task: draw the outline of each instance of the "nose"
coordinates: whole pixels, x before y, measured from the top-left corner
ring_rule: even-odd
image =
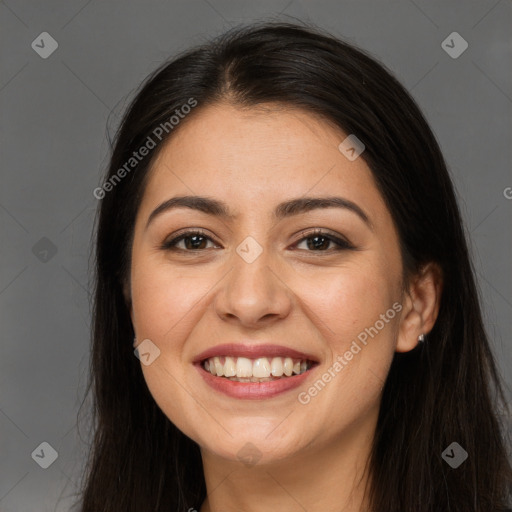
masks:
[[[279,275],[278,271],[272,268],[270,258],[266,256],[268,251],[264,250],[256,260],[248,263],[236,253],[233,258],[233,266],[223,281],[223,285],[219,290],[214,302],[216,312],[222,320],[238,324],[250,328],[257,328],[284,318],[290,313],[292,302],[292,291]]]

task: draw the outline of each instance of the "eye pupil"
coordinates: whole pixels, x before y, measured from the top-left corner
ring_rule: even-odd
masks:
[[[189,249],[199,249],[202,242],[204,242],[204,237],[201,235],[192,235],[185,238],[185,246]],[[195,241],[193,242],[192,243],[192,244],[186,242],[193,240]],[[197,243],[198,241],[199,239],[199,243]],[[192,245],[192,247],[189,246]]]
[[[329,246],[330,241],[327,237],[323,236],[320,236],[316,235],[318,236],[313,236],[308,239],[309,240],[314,240],[314,241],[311,245],[308,240],[308,248],[313,248],[315,249],[322,248],[323,245],[325,249]],[[322,245],[322,243],[318,243],[317,244],[318,240],[323,240],[324,242]],[[327,240],[327,245],[325,246],[325,240],[326,242]]]

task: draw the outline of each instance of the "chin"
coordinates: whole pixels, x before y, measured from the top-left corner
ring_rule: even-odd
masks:
[[[200,441],[199,444],[215,456],[234,462],[241,462],[247,466],[268,464],[286,459],[293,455],[300,448],[296,439],[292,438],[289,428],[287,431],[286,438],[278,435],[268,434],[271,430],[266,428],[258,430],[252,429],[230,431],[227,426],[227,430],[233,433],[233,438],[223,431],[222,440],[218,439],[212,442],[212,438]]]

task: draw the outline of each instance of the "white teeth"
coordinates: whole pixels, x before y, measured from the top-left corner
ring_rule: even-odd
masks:
[[[236,375],[236,367],[234,359],[230,357],[226,357],[223,369],[224,376],[227,377],[232,377]]]
[[[220,361],[219,357],[214,357],[214,359],[213,359],[216,372],[216,375],[219,376],[223,376],[223,366]]]
[[[237,359],[236,368],[236,376],[239,377],[252,377],[252,366],[253,368],[252,362],[249,358],[240,357]]]
[[[271,362],[271,373],[273,376],[280,377],[283,375],[283,365],[282,358],[278,357],[274,357]]]
[[[259,358],[254,361],[252,367],[252,376],[258,378],[263,378],[270,377],[270,373],[271,367],[269,362],[267,358]]]
[[[290,358],[288,357],[284,359],[283,370],[285,375],[287,376],[291,376],[293,372],[293,360]]]
[[[306,360],[294,359],[290,357],[275,357],[271,358],[263,357],[252,360],[244,357],[227,357],[214,356],[203,362],[204,369],[215,376],[231,378],[229,379],[242,382],[264,382],[303,373],[310,368],[310,363]]]

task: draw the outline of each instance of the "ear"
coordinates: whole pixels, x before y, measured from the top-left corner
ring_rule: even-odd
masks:
[[[431,262],[422,267],[419,273],[411,279],[408,289],[404,295],[403,306],[403,310],[400,321],[398,338],[396,348],[396,352],[408,352],[416,347],[418,343],[418,337],[422,334],[426,334],[432,330],[438,315],[442,292],[443,284],[442,271],[437,263]]]

